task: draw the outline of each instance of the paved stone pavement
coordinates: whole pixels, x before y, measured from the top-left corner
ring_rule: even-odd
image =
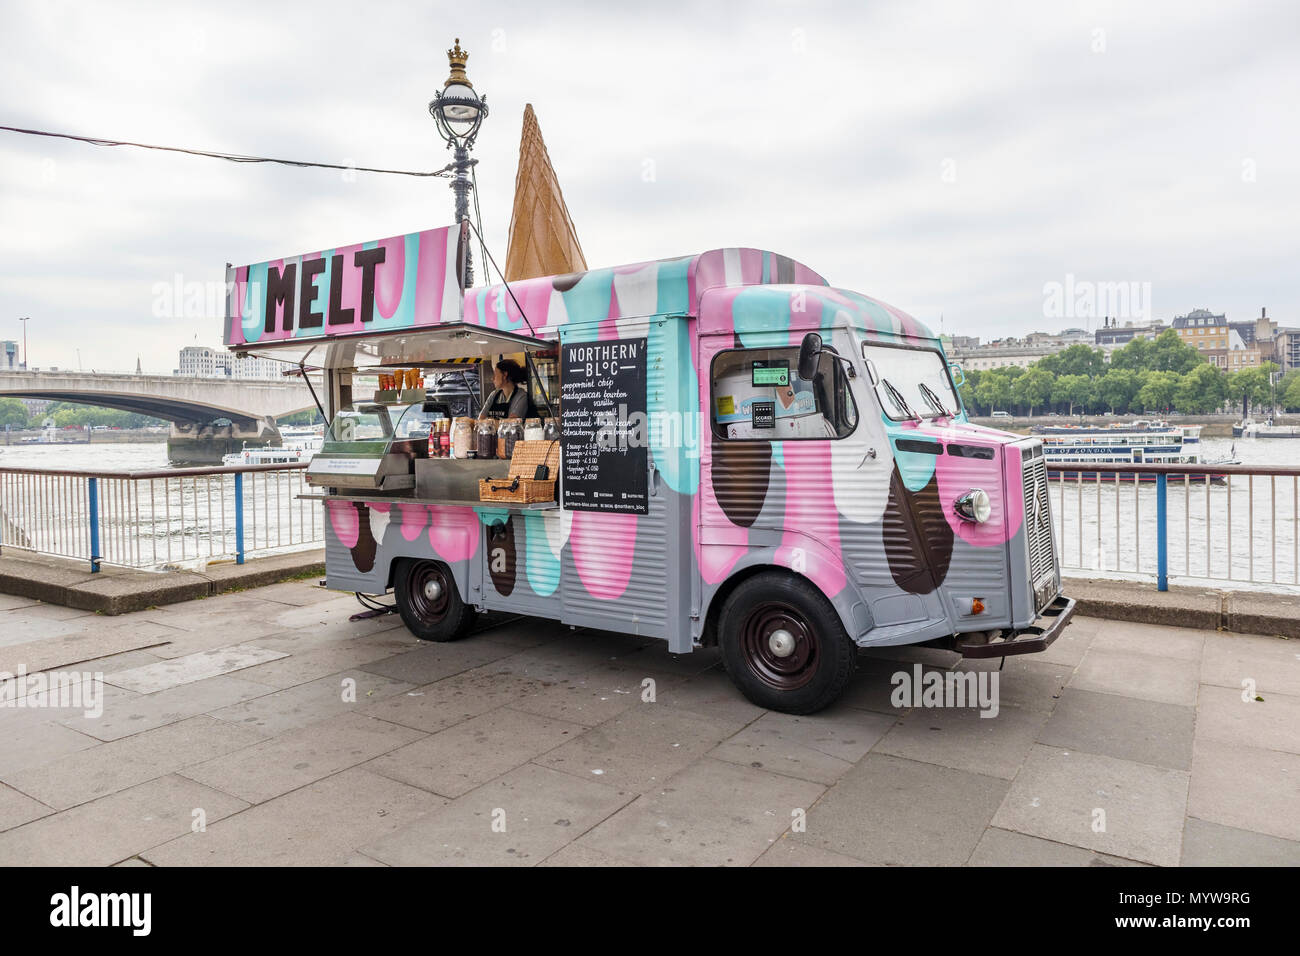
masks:
[[[894,706],[892,676],[902,673],[928,684],[953,675],[997,671],[997,661],[974,664],[928,648],[896,648],[862,655],[858,674],[838,704],[816,716],[794,717],[752,707],[728,682],[715,650],[672,656],[661,643],[526,619],[498,619],[459,643],[421,644],[391,615],[353,622],[356,600],[298,581],[110,618],[0,595],[0,671],[50,669],[68,674],[66,707],[0,705],[0,864],[703,865],[1300,865],[1300,645],[1297,641],[1087,619],[1077,620],[1047,653],[1007,661],[999,674],[997,716],[969,707]]]

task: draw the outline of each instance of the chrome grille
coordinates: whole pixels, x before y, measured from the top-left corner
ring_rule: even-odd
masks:
[[[1024,525],[1027,545],[1030,582],[1035,593],[1049,579],[1054,579],[1056,567],[1053,549],[1053,536],[1046,462],[1041,451],[1041,446],[1031,446],[1025,450],[1025,463],[1023,467]]]

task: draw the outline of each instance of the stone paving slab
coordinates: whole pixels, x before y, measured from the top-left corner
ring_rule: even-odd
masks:
[[[1272,692],[1300,696],[1300,640],[1271,637],[1208,635],[1200,671],[1200,680],[1204,683],[1234,688],[1242,690],[1244,681],[1249,681],[1262,694]]]
[[[190,831],[195,822],[195,810],[202,810],[204,825],[211,825],[247,806],[243,801],[171,774],[141,784],[0,834],[0,858],[8,865],[66,866],[107,866],[122,860]]]
[[[1296,729],[1300,724],[1300,698],[1270,691],[1266,694],[1251,695],[1239,690],[1207,685],[1201,688],[1200,704],[1195,731],[1198,739],[1300,755],[1300,735]]]
[[[1053,842],[1013,831],[990,827],[985,833],[968,862],[969,866],[1013,867],[1036,866],[1141,866],[1146,865],[1134,861],[1098,853],[1084,848]]]
[[[249,645],[239,645],[205,651],[109,674],[104,677],[105,683],[141,694],[149,694],[209,678],[228,674],[287,656],[281,653]]]
[[[791,834],[792,840],[875,864],[949,866],[965,864],[1009,788],[1007,780],[870,752],[808,812],[806,831]]]
[[[339,714],[360,710],[370,702],[407,691],[411,685],[356,670],[350,670],[274,692],[267,688],[250,699],[209,711],[212,716],[255,729],[269,737]]]
[[[388,836],[360,848],[363,853],[389,865],[450,866],[537,865],[631,801],[636,794],[527,763],[479,787]]]
[[[598,777],[611,786],[642,792],[658,789],[668,778],[701,757],[728,736],[688,712],[676,711],[657,704],[641,704],[535,759],[538,764],[585,778]]]
[[[745,866],[757,860],[824,792],[822,785],[710,758],[696,761],[667,780],[662,788],[638,798],[578,840],[579,845],[642,865],[670,865]]]
[[[112,622],[96,622],[98,626],[82,633],[57,635],[0,648],[0,672],[14,674],[23,669],[30,673],[68,666],[131,650],[154,647],[168,643],[172,631],[168,628],[137,621],[126,627],[120,619]]]
[[[53,809],[7,786],[0,785],[0,832],[6,831],[52,813]]]
[[[1196,706],[1199,666],[1195,660],[1118,650],[1098,649],[1095,640],[1069,682],[1069,686],[1076,689],[1138,698],[1179,705]]]
[[[354,846],[377,841],[447,803],[441,798],[358,768],[353,768],[315,782],[212,824],[203,832],[191,832],[142,852],[143,859],[157,866],[325,866],[358,863]],[[377,865],[375,860],[361,859],[362,865]]]
[[[1182,866],[1275,866],[1300,867],[1300,842],[1281,839],[1252,831],[1225,826],[1189,817],[1184,832]]]
[[[0,776],[4,783],[56,809],[65,809],[170,773],[211,758],[237,751],[263,739],[257,732],[204,716],[196,716],[125,738],[59,757],[49,762]]]
[[[993,820],[993,826],[1111,855],[1159,865],[1173,866],[1179,863],[1182,830],[1186,813],[1188,774],[1110,757],[1035,745]]]
[[[443,796],[457,797],[539,755],[558,747],[585,731],[584,726],[523,713],[507,707],[500,707],[390,752],[367,764],[367,769]]]
[[[103,686],[102,715],[89,717],[83,713],[61,719],[62,726],[102,741],[113,741],[151,729],[171,724],[188,717],[206,713],[269,693],[270,689],[263,685],[228,675],[217,675],[193,684],[186,684],[149,694],[141,694],[107,684]]]
[[[767,713],[710,751],[709,757],[737,764],[827,785],[834,783],[871,749],[895,724],[890,718],[862,713],[841,706],[812,716],[797,716],[779,713]]]
[[[927,709],[916,708],[893,724],[873,750],[881,753],[1007,780],[1014,779],[1049,716],[1047,712],[1009,707],[1001,707],[996,717],[982,717],[980,710],[972,707]]]
[[[1194,742],[1188,814],[1201,820],[1300,842],[1300,815],[1295,811],[1300,805],[1300,756],[1200,739]]]
[[[1068,688],[1037,738],[1042,743],[1062,749],[1080,751],[1180,770],[1190,770],[1193,734],[1196,723],[1196,708],[1076,689]]]
[[[418,732],[356,713],[344,713],[285,732],[273,738],[203,762],[194,762],[183,771],[185,776],[253,803],[262,802],[362,763],[423,736]],[[251,735],[256,732],[224,721],[217,722]]]

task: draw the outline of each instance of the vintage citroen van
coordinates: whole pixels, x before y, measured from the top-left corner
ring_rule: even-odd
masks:
[[[948,647],[967,657],[995,657],[1043,650],[1069,621],[1074,603],[1062,596],[1041,441],[969,424],[940,341],[921,322],[873,298],[831,286],[811,268],[772,252],[741,248],[461,291],[457,282],[455,227],[231,270],[226,342],[233,349],[323,367],[330,418],[376,396],[353,394],[360,374],[404,366],[427,368],[524,353],[538,405],[559,418],[563,431],[557,500],[520,505],[479,501],[476,463],[408,456],[413,473],[436,479],[372,488],[354,479],[369,466],[338,451],[312,463],[326,512],[327,578],[330,588],[374,594],[392,591],[406,625],[419,638],[441,642],[463,636],[476,611],[505,610],[592,628],[663,638],[675,654],[717,645],[732,680],[751,701],[776,710],[810,714],[833,701],[853,674],[858,648],[923,643]],[[327,260],[297,302],[263,294],[269,269],[273,288],[284,290],[287,271],[318,256]],[[302,328],[292,313],[318,306],[323,320]],[[331,466],[353,476],[331,488]]]

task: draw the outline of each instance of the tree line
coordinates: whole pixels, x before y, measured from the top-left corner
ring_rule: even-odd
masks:
[[[0,398],[0,430],[7,426],[13,429],[39,429],[47,419],[52,419],[56,427],[98,425],[125,428],[138,428],[169,424],[166,421],[141,414],[99,407],[60,402],[51,403],[41,411],[31,413],[22,401],[12,398]]]
[[[1078,343],[1023,368],[1017,366],[965,371],[966,381],[959,387],[962,399],[970,413],[983,416],[998,410],[1031,415],[1052,412],[1067,414],[1189,413],[1202,414],[1221,410],[1227,406],[1275,406],[1300,411],[1300,371],[1292,371],[1275,384],[1272,377],[1279,367],[1271,361],[1229,373],[1208,362],[1200,351],[1184,343],[1174,329],[1166,330],[1154,339],[1135,339],[1113,352],[1108,363],[1101,349]]]

